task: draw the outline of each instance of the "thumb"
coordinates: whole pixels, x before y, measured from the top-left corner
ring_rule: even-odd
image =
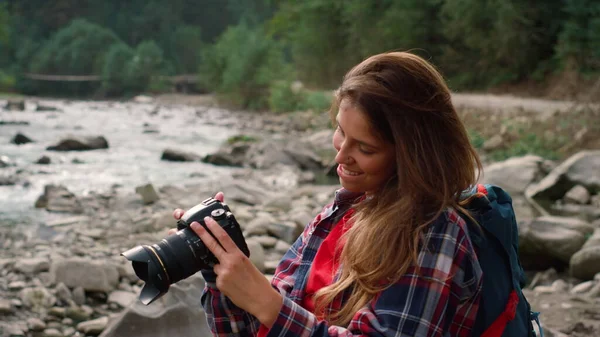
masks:
[[[215,199],[216,199],[220,201],[220,202],[224,202],[224,193],[220,191],[217,194],[216,192]]]

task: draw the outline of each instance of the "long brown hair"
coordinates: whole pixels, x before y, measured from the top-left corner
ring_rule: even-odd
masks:
[[[346,99],[367,116],[374,131],[384,140],[395,146],[395,174],[375,193],[373,198],[368,198],[356,205],[353,227],[346,233],[344,246],[341,256],[341,274],[337,281],[317,292],[315,296],[318,311],[324,312],[329,321],[336,324],[347,324],[355,313],[372,299],[376,294],[397,281],[417,259],[424,230],[448,208],[452,207],[466,213],[460,195],[478,181],[481,170],[481,163],[477,153],[470,143],[466,130],[452,105],[450,91],[440,73],[430,64],[419,56],[405,52],[392,52],[372,56],[352,68],[345,76],[330,111],[331,117],[334,122],[341,100]],[[351,289],[351,294],[339,312],[325,312],[324,309],[338,296],[347,289]]]

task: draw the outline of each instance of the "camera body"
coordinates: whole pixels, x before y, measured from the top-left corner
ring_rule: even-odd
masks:
[[[201,270],[211,269],[218,261],[217,259],[190,227],[191,223],[195,221],[199,223],[216,239],[212,232],[208,229],[204,221],[204,217],[211,217],[225,230],[244,254],[249,257],[249,251],[239,224],[227,205],[213,198],[208,198],[190,209],[177,221],[177,232],[167,237],[156,244],[137,246],[121,254],[131,261],[136,275],[145,282],[139,297],[140,301],[147,305],[164,295],[172,284],[184,279]]]

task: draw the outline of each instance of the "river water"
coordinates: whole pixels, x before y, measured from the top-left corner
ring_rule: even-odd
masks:
[[[27,100],[26,111],[5,111],[0,109],[0,120],[6,122],[17,121],[28,122],[28,125],[0,125],[0,156],[8,157],[14,166],[0,169],[0,175],[7,176],[21,170],[19,183],[11,186],[0,186],[0,226],[13,223],[34,217],[43,216],[46,212],[34,209],[35,200],[41,195],[46,184],[62,184],[77,196],[82,196],[92,192],[108,192],[114,184],[120,185],[123,190],[133,192],[136,186],[147,183],[157,186],[200,180],[204,177],[227,173],[228,169],[198,162],[175,163],[160,160],[163,150],[169,148],[192,152],[202,156],[214,151],[229,137],[237,133],[231,123],[217,123],[227,116],[226,111],[179,105],[161,106],[151,103],[87,101],[40,100],[39,104],[56,107],[59,111],[35,111],[36,101]],[[47,151],[46,147],[58,143],[60,139],[68,135],[85,136],[104,136],[109,144],[109,149],[77,152],[59,152]],[[11,144],[11,139],[19,132],[32,139],[34,143],[19,145]],[[44,154],[51,158],[51,165],[42,165],[34,163]],[[5,101],[0,100],[1,107]]]

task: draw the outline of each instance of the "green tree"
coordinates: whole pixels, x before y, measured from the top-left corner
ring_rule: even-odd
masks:
[[[360,56],[360,51],[348,49],[348,38],[345,29],[346,20],[340,15],[344,6],[344,1],[340,0],[323,1],[319,0],[307,0],[303,1],[281,0],[278,10],[268,25],[270,34],[277,36],[286,43],[300,80],[309,85],[321,87],[334,87],[338,85],[341,77]]]
[[[103,80],[102,85],[107,95],[121,95],[129,91],[128,83],[127,68],[128,64],[132,61],[135,55],[134,51],[130,47],[123,43],[116,43],[111,46],[108,52],[102,73]]]
[[[154,85],[159,85],[160,81],[159,76],[164,75],[166,67],[163,50],[153,41],[142,41],[136,48],[135,53],[127,65],[127,85],[134,90],[141,91],[152,89]]]
[[[77,19],[67,26],[58,31],[35,55],[28,70],[35,73],[58,75],[101,75],[108,50],[114,43],[123,43],[113,32],[83,19]],[[82,95],[89,94],[99,86],[88,82],[73,82],[71,83],[38,83],[38,88],[43,91],[47,90],[51,92],[62,91],[68,94]]]
[[[553,55],[552,46],[558,34],[557,13],[561,3],[535,0],[525,2],[517,0],[451,0],[444,3],[441,14],[442,30],[448,42],[444,48],[441,63],[446,72],[455,78],[454,84],[470,87],[479,87],[498,84],[503,82],[520,80],[525,78],[534,71],[541,61],[551,59]]]
[[[566,0],[564,11],[567,16],[559,36],[559,40],[556,48],[558,57],[564,65],[570,66],[582,71],[600,71],[600,2],[591,0]]]
[[[177,27],[171,37],[168,49],[165,50],[166,57],[172,61],[176,73],[182,74],[197,73],[201,58],[201,52],[203,47],[201,31],[197,26],[183,25]]]
[[[269,88],[271,84],[277,80],[290,76],[290,68],[284,63],[281,46],[278,42],[266,36],[261,27],[250,28],[247,23],[243,22],[238,25],[228,28],[213,46],[207,49],[204,53],[203,62],[200,73],[200,79],[203,85],[214,90],[234,103],[246,108],[261,109],[268,107]]]

